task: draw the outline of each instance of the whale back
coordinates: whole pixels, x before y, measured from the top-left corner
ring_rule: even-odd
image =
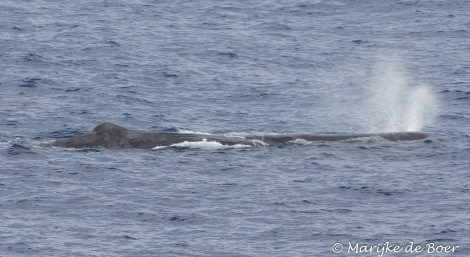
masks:
[[[125,128],[115,124],[109,122],[105,122],[98,125],[90,132],[93,133],[99,133],[97,134],[106,133],[111,133],[117,135],[124,133],[129,130]]]
[[[117,149],[122,148],[121,146],[126,144],[126,140],[127,136],[129,130],[125,128],[112,123],[106,122],[107,123],[102,123],[98,125],[92,130],[90,134],[95,134],[98,139],[98,145],[111,149]]]
[[[112,123],[107,122],[99,124],[90,133],[63,140],[58,140],[51,143],[41,144],[44,146],[50,146],[71,148],[104,147],[110,149],[136,148],[139,149],[151,149],[157,146],[171,146],[169,145],[185,142],[196,142],[205,140],[218,142],[225,145],[229,145],[242,144],[256,146],[258,141],[264,144],[281,144],[290,142],[299,139],[310,141],[339,141],[357,138],[378,136],[392,141],[418,140],[427,138],[429,134],[418,132],[375,133],[349,134],[288,134],[266,135],[248,135],[244,138],[221,135],[212,135],[185,133],[163,132],[149,132],[134,130],[130,130]]]
[[[89,133],[81,135],[67,139],[59,140],[49,143],[44,143],[40,145],[45,146],[60,147],[71,148],[76,148],[99,147],[103,147],[111,149],[120,149],[125,142],[129,130],[117,125],[110,123],[102,123],[97,126]]]

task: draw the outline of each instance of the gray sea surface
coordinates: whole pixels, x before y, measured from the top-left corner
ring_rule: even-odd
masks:
[[[470,2],[428,0],[338,1],[167,1],[143,0],[129,1],[51,0],[23,1],[1,0],[0,8],[0,256],[431,256],[470,256]],[[244,148],[207,145],[165,148],[154,150],[65,149],[41,147],[40,143],[85,134],[105,120],[132,129],[163,131],[189,131],[211,133],[351,133],[417,130],[431,134],[426,140],[392,142],[373,137],[335,142],[294,142],[286,144]]]

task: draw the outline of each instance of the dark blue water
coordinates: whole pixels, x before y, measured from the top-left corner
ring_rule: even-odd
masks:
[[[0,6],[0,256],[379,256],[377,249],[389,242],[402,248],[399,253],[384,252],[383,256],[470,256],[470,18],[468,1],[189,1],[15,1],[3,0]],[[212,133],[253,132],[349,133],[405,130],[414,122],[419,130],[432,133],[430,139],[408,142],[390,142],[374,138],[332,143],[291,144],[253,148],[173,147],[156,150],[79,150],[44,148],[39,143],[86,133],[105,120],[130,128],[146,130],[187,130]],[[427,252],[432,246],[458,246],[454,252],[433,254]],[[409,242],[429,248],[418,253],[404,252]],[[355,243],[376,249],[369,253],[347,248]],[[336,242],[345,246],[338,255],[331,249]]]

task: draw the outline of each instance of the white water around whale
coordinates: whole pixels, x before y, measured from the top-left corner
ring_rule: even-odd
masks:
[[[235,148],[248,148],[252,147],[252,146],[244,144],[226,145],[216,141],[210,141],[206,139],[201,140],[203,141],[190,142],[186,141],[180,143],[176,143],[169,146],[158,146],[153,148],[152,150],[156,150],[163,149],[168,147],[187,148],[193,149],[212,150],[226,149]]]

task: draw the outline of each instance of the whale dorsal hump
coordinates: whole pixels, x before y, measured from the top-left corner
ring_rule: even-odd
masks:
[[[114,133],[122,131],[127,131],[127,129],[125,128],[112,123],[107,122],[97,125],[92,131],[92,132],[101,134],[102,133],[114,132]]]

